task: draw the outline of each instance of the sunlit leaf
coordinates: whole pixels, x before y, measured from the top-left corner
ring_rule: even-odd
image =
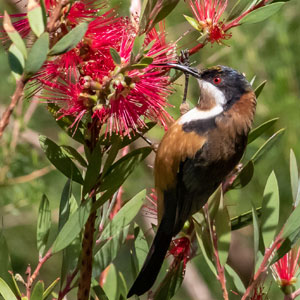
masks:
[[[279,197],[279,193],[277,180],[274,172],[272,172],[268,179],[265,187],[262,205],[261,226],[262,233],[265,247],[269,247],[275,236],[277,228],[279,217],[279,204],[280,206]]]
[[[78,25],[67,34],[62,37],[49,51],[49,55],[57,55],[65,53],[73,49],[81,41],[85,34],[88,28],[88,24],[86,23],[81,23]]]
[[[51,226],[51,211],[49,205],[49,201],[45,194],[43,196],[39,207],[39,211],[37,225],[37,248],[39,252],[40,256],[43,256],[45,252],[46,247],[49,235]]]
[[[0,294],[3,296],[4,300],[17,300],[16,296],[14,294],[10,288],[5,281],[1,278],[0,279]]]
[[[266,80],[262,82],[255,90],[256,99],[257,98],[258,98],[262,91],[267,81]]]
[[[83,184],[83,180],[80,172],[77,167],[73,162],[64,152],[61,147],[45,136],[41,135],[39,138],[40,143],[42,148],[50,162],[61,172],[66,176],[76,182]]]
[[[28,0],[27,9],[27,15],[30,27],[37,37],[40,37],[45,30],[45,25],[44,21],[43,10],[40,4],[35,0]]]
[[[44,287],[44,283],[42,281],[38,281],[35,285],[33,289],[32,293],[30,297],[30,300],[41,300],[43,299]]]
[[[56,286],[60,279],[58,277],[57,279],[53,281],[43,293],[42,299],[44,300],[48,298],[49,297]]]
[[[292,149],[290,151],[290,173],[291,187],[293,199],[294,203],[297,204],[297,198],[299,190],[299,179],[297,161],[295,155]]]
[[[231,278],[236,288],[238,293],[241,295],[243,295],[245,292],[245,287],[242,281],[239,276],[235,271],[233,268],[231,268],[227,263],[225,266],[225,269],[228,274]]]
[[[252,130],[251,131],[248,136],[248,144],[249,144],[255,140],[265,132],[276,123],[279,119],[280,118],[275,118],[270,120],[269,120],[260,125]]]
[[[9,47],[8,54],[8,60],[10,68],[15,79],[18,80],[21,76],[22,75],[25,64],[25,60],[24,57],[21,52],[16,46],[17,45],[13,44]]]
[[[193,18],[186,15],[184,15],[185,18],[189,23],[193,28],[194,26],[194,29],[199,30],[199,25],[198,21]]]
[[[77,150],[72,147],[68,145],[61,145],[62,148],[68,156],[69,157],[77,162],[82,166],[86,168],[87,166],[87,164],[84,158],[79,154]]]

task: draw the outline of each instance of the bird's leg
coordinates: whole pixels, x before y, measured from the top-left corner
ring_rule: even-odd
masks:
[[[189,112],[189,105],[186,101],[187,96],[189,79],[189,75],[188,73],[184,73],[185,75],[185,84],[183,97],[182,102],[180,106],[180,111],[181,115],[185,114],[188,110]],[[178,63],[185,66],[190,66],[189,57],[189,51],[187,50],[182,50],[181,53],[180,57],[178,59]]]
[[[157,152],[158,144],[159,143],[154,143],[149,139],[142,134],[138,132],[136,133],[152,148],[154,152]]]

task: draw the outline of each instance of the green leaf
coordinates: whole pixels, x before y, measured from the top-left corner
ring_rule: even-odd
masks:
[[[300,217],[300,205],[298,205],[292,212],[291,214],[285,223],[283,229],[281,236],[284,239],[288,238],[289,236],[300,229],[300,221],[299,223]]]
[[[70,217],[61,230],[58,235],[53,245],[52,252],[55,253],[60,251],[70,245],[72,241],[76,238],[85,224],[91,211],[91,202],[89,201],[85,201]]]
[[[37,247],[40,256],[43,256],[45,252],[46,246],[48,239],[50,231],[51,225],[51,212],[49,206],[49,201],[46,196],[47,195],[43,195],[42,198],[39,208],[39,211],[37,225]]]
[[[143,147],[145,148],[140,148],[133,151],[128,154],[120,159],[108,169],[107,174],[102,180],[100,187],[99,186],[99,191],[103,191],[114,188],[119,188],[127,178],[134,170],[137,165],[142,161],[151,153],[152,149],[149,147]]]
[[[60,109],[60,107],[52,103],[48,103],[47,108],[56,121],[57,124],[72,138],[83,145],[85,142],[85,140],[81,130],[83,131],[84,129],[84,125],[82,121],[76,122],[76,125],[72,126],[75,122],[75,118],[70,116],[58,117],[58,112]]]
[[[43,299],[44,287],[44,283],[42,281],[38,281],[34,287],[32,293],[30,297],[30,300],[41,300]]]
[[[71,196],[72,192],[72,183],[70,179],[68,179],[63,189],[60,202],[59,211],[58,231],[59,232],[63,227],[67,221],[69,217],[70,211],[70,205],[69,200]]]
[[[40,37],[45,30],[45,26],[43,12],[41,5],[35,0],[28,0],[27,9],[28,12],[27,15],[30,27],[37,37]]]
[[[113,60],[115,64],[120,65],[121,63],[121,58],[119,54],[114,48],[110,48],[110,53]]]
[[[154,295],[153,299],[158,300],[168,300],[172,298],[181,285],[183,281],[184,277],[184,262],[182,261],[178,263],[177,263],[174,268],[168,269],[170,270],[166,273],[165,277],[154,294]]]
[[[291,187],[294,204],[299,204],[297,203],[297,199],[299,188],[299,179],[297,161],[295,155],[292,149],[290,151],[290,173]]]
[[[262,205],[261,226],[264,244],[267,249],[275,236],[279,218],[279,193],[277,179],[273,170],[268,179],[265,187]]]
[[[101,245],[100,251],[97,251],[94,255],[94,263],[100,270],[104,270],[117,256],[121,247],[125,242],[127,238],[129,230],[130,225],[126,225],[128,226],[123,226],[118,230],[116,234],[112,234],[107,242],[103,245]]]
[[[212,261],[211,255],[212,253],[212,248],[211,241],[207,228],[202,229],[196,222],[194,222],[195,226],[196,233],[197,239],[199,245],[204,258],[207,264],[211,270],[214,275],[217,276],[217,273],[216,268],[213,262]]]
[[[109,299],[106,295],[104,291],[100,285],[98,284],[99,285],[94,285],[92,288],[95,294],[98,298],[100,300],[109,300]]]
[[[267,81],[267,80],[263,81],[255,90],[256,99],[257,98],[258,98],[262,91]]]
[[[23,58],[26,59],[27,57],[27,50],[24,42],[22,38],[16,29],[14,28],[9,15],[8,15],[6,11],[4,13],[3,23],[3,27],[7,34],[11,40],[19,50],[22,54]]]
[[[254,165],[252,161],[250,160],[242,169],[234,181],[231,186],[231,188],[235,189],[236,188],[241,188],[247,185],[251,180],[253,176],[254,172]]]
[[[221,193],[220,205],[217,215],[216,213],[215,222],[216,232],[218,243],[218,251],[220,263],[223,267],[225,265],[227,260],[229,251],[231,236],[231,226],[229,214],[227,208],[224,204],[223,194]]]
[[[231,268],[227,263],[225,266],[225,269],[228,274],[231,278],[236,288],[236,291],[241,295],[243,295],[244,294],[246,290],[244,285],[238,274],[237,274],[233,268]]]
[[[45,136],[41,135],[39,138],[40,143],[42,148],[50,162],[61,172],[66,176],[74,181],[80,183],[78,184],[83,184],[83,180],[80,172],[76,166],[68,156],[64,153],[63,149],[51,140]]]
[[[91,190],[97,181],[99,177],[101,166],[102,157],[101,148],[99,143],[97,143],[97,144],[93,150],[91,157],[90,157],[88,166],[86,172],[84,182],[82,195],[84,196],[91,191]]]
[[[253,240],[254,256],[254,267],[257,261],[257,257],[259,249],[260,234],[259,221],[255,206],[254,206],[252,202],[252,210],[253,228],[253,236],[254,242]]]
[[[185,19],[189,22],[189,24],[197,30],[199,31],[201,28],[200,29],[198,21],[193,18],[186,15],[184,15]]]
[[[274,14],[277,13],[284,4],[284,2],[276,2],[278,3],[273,3],[259,8],[251,12],[242,19],[239,24],[248,24],[257,23],[265,20],[270,17]]]
[[[245,213],[238,216],[232,218],[231,221],[231,229],[233,230],[237,230],[246,226],[252,223],[252,211],[249,211]],[[261,215],[261,208],[256,208],[256,212],[259,218]]]
[[[2,278],[8,285],[13,291],[16,294],[20,295],[20,292],[17,286],[15,286],[13,279],[13,275],[12,277],[10,273],[9,275],[9,271],[12,271],[11,261],[10,259],[8,246],[2,230],[0,230],[0,278]]]
[[[57,279],[53,281],[43,293],[42,298],[44,300],[48,298],[51,294],[55,287],[59,281],[60,280],[58,277]]]
[[[50,49],[49,54],[50,55],[57,55],[65,53],[71,50],[76,47],[79,42],[81,41],[85,34],[88,28],[88,24],[86,23],[81,23],[78,25],[62,38]]]
[[[142,190],[123,206],[120,210],[111,221],[111,222],[107,224],[102,233],[100,237],[102,239],[100,240],[105,240],[111,237],[116,235],[121,231],[123,227],[128,225],[135,217],[139,211],[143,204],[146,196],[146,190]]]
[[[13,75],[17,81],[20,78],[23,73],[23,70],[25,65],[25,61],[24,57],[18,48],[17,48],[15,44],[13,44],[9,47],[8,54],[8,59],[9,65]]]
[[[5,281],[1,278],[0,279],[0,294],[3,296],[4,300],[17,300],[16,296],[14,294],[10,288]]]
[[[141,64],[145,64],[150,65],[153,61],[153,57],[148,56],[144,56],[146,57],[143,57],[140,61]]]
[[[273,118],[263,123],[257,127],[252,130],[251,131],[248,136],[248,144],[249,144],[255,140],[271,127],[280,119],[278,118]]]
[[[258,162],[266,152],[270,150],[275,144],[282,135],[286,129],[282,128],[271,136],[257,151],[252,157],[251,160],[252,160],[254,164]]]
[[[30,50],[28,54],[28,58],[25,65],[25,70],[24,70],[27,76],[29,77],[33,75],[40,70],[40,69],[46,60],[47,58],[47,54],[49,47],[49,34],[46,32],[39,37]]]
[[[80,164],[81,166],[86,168],[87,167],[87,163],[83,157],[79,154],[77,150],[70,146],[66,145],[62,145],[61,147],[64,151],[65,154],[73,160],[74,160]]]
[[[237,0],[235,3],[228,16],[226,22],[230,21],[241,15],[241,14],[246,8],[252,0]]]

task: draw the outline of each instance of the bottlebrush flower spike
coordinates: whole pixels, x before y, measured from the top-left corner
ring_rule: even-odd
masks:
[[[285,294],[289,294],[292,292],[292,288],[295,283],[297,282],[296,273],[297,272],[299,267],[300,247],[295,247],[291,249],[291,250],[275,263],[271,266],[272,272],[275,279]]]
[[[216,42],[220,44],[222,40],[230,38],[232,34],[227,34],[225,31],[225,27],[224,23],[220,19],[226,8],[229,0],[188,0],[188,2],[196,19],[198,23],[199,30],[201,31],[203,35],[208,34],[208,40],[212,43]]]
[[[184,237],[180,238],[178,238],[173,240],[171,244],[171,246],[168,253],[174,256],[176,260],[183,261],[183,267],[185,270],[186,264],[190,258],[191,248],[191,243],[189,239],[190,238]]]

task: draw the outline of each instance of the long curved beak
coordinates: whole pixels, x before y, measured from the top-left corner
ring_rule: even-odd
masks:
[[[168,67],[176,69],[182,71],[184,73],[190,74],[191,75],[199,79],[201,78],[201,73],[196,69],[186,66],[180,64],[172,63],[168,63],[164,64],[151,64],[157,66]]]

